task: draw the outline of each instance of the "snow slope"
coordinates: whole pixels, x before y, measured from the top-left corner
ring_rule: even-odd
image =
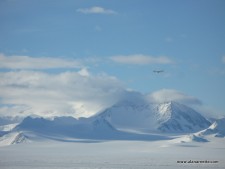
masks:
[[[206,129],[201,131],[197,133],[196,134],[203,137],[204,136],[210,135],[214,135],[216,137],[224,137],[225,135],[225,118],[220,119],[216,120],[213,124]]]
[[[10,131],[14,129],[19,123],[13,123],[15,124],[11,124],[0,126],[0,131]]]
[[[181,144],[186,143],[197,142],[202,143],[209,142],[208,140],[197,135],[193,134],[188,134],[190,135],[185,135],[175,136],[177,137],[169,141],[169,143],[176,144]]]
[[[152,105],[146,102],[132,103],[132,104],[128,102],[120,102],[107,109],[100,114],[96,117],[94,118],[103,118],[108,121],[116,128],[122,130],[127,130],[127,129],[140,131],[145,130],[152,130],[155,128],[157,121],[156,117],[152,110]]]
[[[178,136],[177,138],[171,140],[170,142],[173,143],[177,143],[194,142],[209,142],[215,140],[212,138],[216,137],[223,138],[225,137],[225,118],[223,118],[215,121],[212,125],[205,129],[201,131],[191,134],[182,136]]]
[[[12,132],[8,133],[4,135],[1,137],[0,138],[0,147],[3,146],[7,146],[9,145],[22,143],[29,142],[29,141],[25,135],[21,132]]]
[[[71,136],[71,137],[84,135],[84,134],[100,130],[103,132],[113,131],[114,129],[112,126],[105,121],[101,121],[99,120],[93,121],[93,122],[88,119],[83,118],[83,119],[78,120],[72,117],[56,117],[51,119],[47,119],[40,117],[26,117],[15,129],[15,130],[20,131],[29,131],[50,135],[51,135]]]

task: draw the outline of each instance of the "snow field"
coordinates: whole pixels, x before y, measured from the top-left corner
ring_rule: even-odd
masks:
[[[195,142],[178,144],[166,141],[167,140],[161,141],[112,141],[89,143],[84,143],[80,142],[74,143],[48,141],[50,142],[42,142],[19,144],[0,148],[0,169],[40,169],[61,169],[65,168],[74,169],[130,169],[147,169],[151,168],[156,169],[165,169],[163,168],[175,169],[186,168],[184,169],[203,168],[210,168],[223,169],[225,166],[224,158],[225,150],[224,139],[214,138],[213,136],[214,142],[200,143]],[[180,164],[176,162],[180,160],[216,160],[219,162],[215,164]]]

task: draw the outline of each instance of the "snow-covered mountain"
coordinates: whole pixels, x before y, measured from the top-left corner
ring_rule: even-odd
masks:
[[[96,135],[99,133],[107,135],[107,133],[113,132],[115,130],[108,122],[103,119],[97,119],[93,121],[90,119],[83,118],[79,120],[76,119],[72,117],[56,117],[51,119],[47,119],[40,117],[27,117],[14,129],[17,131],[22,131],[26,132],[29,131],[37,133],[40,133],[47,136],[63,136],[81,138],[85,138],[90,136]]]
[[[218,119],[211,125],[207,128],[198,132],[182,136],[174,139],[169,142],[175,143],[179,143],[194,142],[208,142],[213,139],[211,138],[220,137],[225,137],[225,118],[221,118],[223,119]]]
[[[0,147],[3,146],[14,144],[22,143],[26,142],[30,142],[29,141],[25,135],[23,135],[23,133],[18,131],[14,131],[14,130],[19,123],[15,123],[11,124],[12,122],[11,120],[10,123],[10,124],[5,125],[1,125],[0,128]],[[13,122],[19,122],[17,120]],[[10,119],[12,118],[6,117]]]
[[[210,122],[198,112],[191,108],[182,104],[175,102],[168,102],[170,103],[159,104],[161,105],[157,106],[158,112],[157,112],[159,116],[158,121],[159,123],[158,130],[165,132],[187,132],[185,133],[199,131],[206,128],[210,125]]]
[[[182,142],[182,139],[192,141],[207,141],[202,136],[207,133],[213,133],[219,136],[225,136],[224,122],[225,120],[220,120],[214,123],[210,126],[210,122],[202,115],[188,106],[175,102],[159,103],[161,104],[152,103],[143,97],[132,95],[127,98],[121,100],[112,106],[99,113],[94,116],[87,118],[81,118],[77,119],[72,117],[56,117],[48,118],[29,116],[23,119],[22,122],[8,125],[4,125],[0,127],[0,142],[10,144],[46,139],[64,141],[69,139],[88,140],[86,139],[97,140],[154,140],[171,139],[168,134],[182,135],[189,134],[189,135],[182,137],[180,141]]]
[[[5,146],[9,145],[22,143],[29,142],[29,139],[27,139],[27,135],[26,137],[22,132],[11,132],[7,134],[6,134],[1,137],[0,138],[0,148],[1,146]]]
[[[18,125],[12,131],[21,132],[25,134],[30,132],[52,139],[62,137],[60,138],[66,137],[82,139],[101,139],[124,140],[130,139],[133,140],[148,140],[163,139],[167,139],[163,136],[151,135],[147,135],[135,133],[131,133],[118,130],[106,119],[101,117],[97,118],[83,118],[78,120],[72,117],[58,117],[51,119],[46,119],[39,117],[27,117]]]
[[[200,136],[215,135],[217,137],[225,137],[225,118],[220,119],[216,120],[213,124],[206,129],[203,130],[197,133]]]
[[[67,141],[96,140],[164,140],[169,138],[166,136],[162,136],[155,134],[151,134],[131,133],[118,130],[109,123],[106,119],[102,118],[82,118],[78,120],[72,117],[58,117],[47,119],[40,117],[32,117],[28,116],[19,124],[15,126],[11,126],[11,128],[8,126],[2,126],[2,134],[0,137],[0,146],[3,146],[27,142],[38,141],[52,140],[61,141]],[[6,131],[7,127],[9,129]]]
[[[169,133],[174,133],[181,132],[186,133],[199,131],[206,128],[210,125],[210,122],[199,113],[191,108],[176,102],[170,102],[158,104],[153,104],[146,101],[136,103],[122,102],[118,103],[111,107],[107,109],[97,116],[105,119],[111,123],[115,127],[119,129],[126,130],[149,131],[155,132],[159,131]]]

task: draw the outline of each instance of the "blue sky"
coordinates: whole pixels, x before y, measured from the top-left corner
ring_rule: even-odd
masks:
[[[135,0],[52,0],[0,0],[0,48],[1,58],[0,69],[4,83],[2,89],[7,88],[8,93],[17,88],[12,81],[14,87],[8,88],[9,73],[15,73],[10,76],[18,77],[31,76],[36,73],[46,73],[39,76],[58,75],[70,72],[83,72],[85,76],[91,74],[96,79],[101,77],[101,87],[105,86],[104,82],[107,78],[111,79],[115,78],[121,88],[128,88],[145,94],[166,89],[199,99],[207,110],[225,114],[225,0],[219,0]],[[11,97],[1,94],[1,104],[26,105],[32,105],[21,101],[20,95]],[[153,69],[165,71],[159,74],[153,73]],[[94,88],[89,83],[87,87]]]

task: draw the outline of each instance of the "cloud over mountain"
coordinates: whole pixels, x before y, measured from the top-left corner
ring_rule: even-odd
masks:
[[[42,115],[57,115],[59,113],[70,113],[73,115],[78,116],[82,113],[82,116],[87,116],[98,111],[108,105],[112,104],[123,92],[124,88],[121,82],[114,77],[106,75],[101,74],[97,75],[92,75],[87,72],[87,70],[83,70],[76,72],[67,71],[65,72],[52,74],[44,72],[36,71],[27,71],[23,70],[19,71],[1,72],[0,75],[1,82],[0,83],[0,93],[1,103],[4,105],[11,105],[6,108],[2,107],[1,110],[15,111],[15,105],[19,111],[28,110],[23,113],[36,113]],[[4,111],[0,113],[8,113]]]
[[[157,91],[156,91],[148,95],[148,97],[150,100],[150,101],[158,103],[162,103],[166,102],[175,101],[185,104],[190,105],[200,105],[202,104],[200,100],[192,96],[190,96],[182,92],[172,89],[162,89]]]

